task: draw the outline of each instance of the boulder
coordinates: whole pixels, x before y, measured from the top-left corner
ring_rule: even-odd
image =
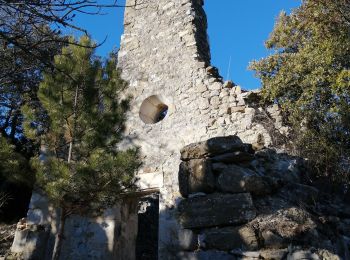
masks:
[[[245,226],[241,226],[239,227],[235,227],[217,228],[204,231],[201,235],[201,240],[202,242],[200,246],[206,249],[215,249],[219,250],[228,251],[235,249],[252,250],[258,250],[258,242],[254,231],[251,227]]]
[[[238,151],[250,152],[251,145],[243,144],[241,140],[238,136],[227,136],[225,137],[215,137],[202,142],[190,144],[181,149],[181,159],[185,161],[193,159],[198,159],[208,157],[212,157],[216,155]]]
[[[223,169],[221,173],[218,178],[217,183],[218,189],[224,192],[235,193],[250,192],[255,195],[262,195],[271,194],[278,186],[278,182],[276,179],[264,176],[259,175],[250,169],[241,167],[236,165],[229,165],[227,168]]]
[[[212,171],[212,167],[210,161],[203,159],[195,159],[183,162],[180,164],[178,177],[179,181],[179,188],[180,192],[183,197],[188,197],[189,194],[194,193],[201,192],[210,193],[214,191],[215,185],[215,179]]]
[[[248,193],[242,193],[240,194],[212,194],[205,196],[191,198],[182,200],[179,204],[178,209],[180,222],[184,228],[193,229],[229,225],[238,225],[246,223],[253,219],[256,215],[256,211],[252,201],[251,195]]]

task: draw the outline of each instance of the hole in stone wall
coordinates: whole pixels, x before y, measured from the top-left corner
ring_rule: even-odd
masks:
[[[168,112],[168,107],[162,100],[159,96],[155,95],[153,95],[144,100],[141,105],[139,114],[140,118],[144,123],[149,124],[154,124],[158,122],[159,122],[165,118]]]

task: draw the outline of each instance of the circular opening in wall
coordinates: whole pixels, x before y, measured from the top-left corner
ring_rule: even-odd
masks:
[[[168,107],[162,100],[159,96],[155,95],[153,95],[144,100],[141,105],[139,114],[140,118],[144,123],[149,124],[154,124],[159,122],[163,120],[166,116],[168,112]]]

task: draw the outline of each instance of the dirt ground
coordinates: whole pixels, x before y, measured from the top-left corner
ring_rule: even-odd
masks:
[[[0,222],[0,257],[5,255],[9,250],[12,244],[15,233],[16,228],[16,224],[1,224]]]

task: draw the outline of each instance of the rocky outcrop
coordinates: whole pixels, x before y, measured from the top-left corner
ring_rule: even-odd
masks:
[[[180,166],[179,177],[180,192],[184,198],[177,204],[178,219],[183,229],[182,234],[190,234],[191,244],[187,243],[177,255],[181,259],[296,259],[349,259],[350,238],[349,234],[350,226],[349,214],[350,206],[341,199],[333,197],[303,181],[305,173],[305,168],[301,159],[267,149],[254,151],[251,145],[245,144],[236,136],[213,138],[203,142],[188,145],[181,150],[181,157],[183,161]]]

